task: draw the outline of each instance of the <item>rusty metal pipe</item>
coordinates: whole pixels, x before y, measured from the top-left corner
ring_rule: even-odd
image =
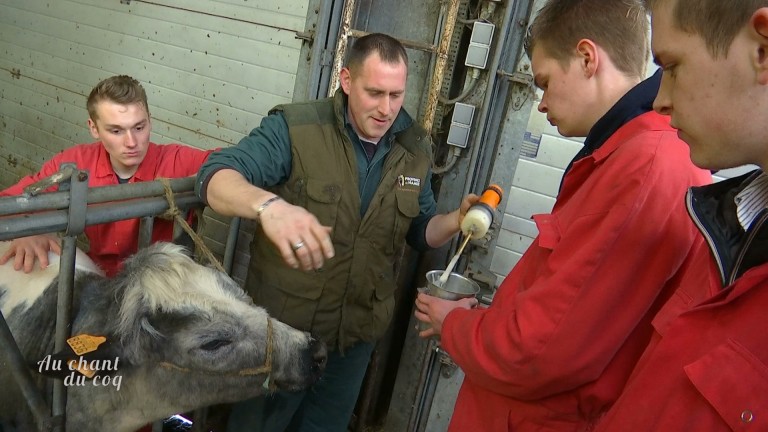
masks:
[[[447,7],[448,9],[445,23],[438,47],[433,77],[430,81],[430,86],[428,92],[427,103],[422,120],[422,125],[427,131],[431,131],[434,121],[440,90],[445,72],[445,67],[447,62],[449,47],[457,18],[460,0],[450,0]]]
[[[343,66],[349,38],[351,30],[351,24],[352,16],[356,6],[357,0],[346,0],[344,6],[342,13],[342,17],[338,42],[334,54],[334,58],[333,67],[328,90],[328,97],[333,96],[340,83],[340,72]]]

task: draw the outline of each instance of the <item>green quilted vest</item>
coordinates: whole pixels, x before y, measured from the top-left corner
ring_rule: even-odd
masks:
[[[431,161],[431,150],[428,136],[423,129],[415,125],[397,134],[384,163],[381,181],[365,215],[360,218],[360,201],[355,151],[344,126],[344,101],[340,90],[333,98],[279,106],[274,109],[282,111],[287,121],[292,145],[292,171],[288,181],[273,190],[288,202],[305,208],[317,217],[321,224],[334,228],[331,234],[336,255],[326,262],[321,270],[308,272],[288,267],[272,243],[265,237],[261,227],[257,228],[251,248],[251,260],[245,288],[256,303],[266,308],[272,316],[298,329],[310,332],[333,348],[342,350],[358,341],[376,341],[386,330],[392,318],[396,285],[393,268],[396,257],[403,246],[412,219],[419,214],[420,187],[430,187],[426,177]]]

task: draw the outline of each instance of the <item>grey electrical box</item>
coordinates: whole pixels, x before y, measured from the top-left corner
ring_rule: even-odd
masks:
[[[472,105],[460,103],[455,103],[452,118],[452,123],[458,123],[467,126],[471,126],[472,121],[475,109],[476,108]]]
[[[490,51],[490,47],[492,40],[495,27],[493,24],[478,21],[474,23],[466,58],[465,65],[468,66],[483,69],[486,67],[487,62]]]
[[[451,123],[448,134],[447,144],[463,148],[467,148],[475,107],[472,105],[460,103],[455,103]]]

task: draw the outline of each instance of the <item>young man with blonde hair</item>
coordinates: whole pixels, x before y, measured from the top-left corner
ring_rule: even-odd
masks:
[[[530,26],[529,51],[536,85],[544,91],[538,108],[563,136],[585,137],[584,146],[567,169],[552,213],[533,216],[540,233],[498,289],[488,309],[469,309],[465,304],[418,295],[416,317],[433,325],[422,336],[440,333],[442,346],[465,373],[450,425],[449,431],[590,431],[616,399],[652,332],[650,321],[686,271],[688,261],[703,241],[687,216],[681,198],[689,186],[711,182],[709,173],[691,165],[687,148],[669,125],[669,118],[653,112],[651,106],[660,82],[660,73],[644,81],[648,57],[648,21],[641,0],[549,0]]]
[[[211,152],[177,144],[160,145],[150,142],[151,122],[146,92],[139,82],[132,77],[121,75],[107,78],[96,85],[89,94],[86,105],[89,114],[88,125],[90,133],[98,142],[78,145],[65,149],[43,164],[39,172],[22,178],[17,184],[0,192],[0,196],[20,195],[25,187],[57,172],[63,163],[72,162],[80,169],[89,171],[88,187],[151,181],[161,177],[184,177],[194,175]],[[139,219],[129,219],[110,223],[87,226],[85,232],[90,244],[88,255],[110,276],[117,272],[123,260],[138,250]],[[1,265],[13,258],[15,270],[32,271],[37,260],[42,267],[48,266],[48,251],[61,252],[59,239],[54,235],[45,234],[15,239],[7,253],[0,258]],[[153,230],[152,241],[172,241],[173,222],[156,218]]]
[[[664,70],[661,86],[653,108],[669,116],[680,137],[690,146],[690,158],[700,167],[716,170],[746,165],[758,165],[758,170],[705,187],[692,188],[685,199],[691,217],[707,241],[678,290],[653,320],[654,334],[620,398],[601,423],[600,432],[626,431],[768,431],[768,239],[768,178],[764,172],[768,167],[768,0],[653,0],[647,2],[651,11],[654,61]]]

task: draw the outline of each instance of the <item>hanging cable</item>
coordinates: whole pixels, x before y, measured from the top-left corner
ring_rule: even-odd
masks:
[[[451,99],[447,99],[440,97],[439,100],[442,103],[446,105],[451,105],[461,101],[467,98],[474,90],[478,82],[479,82],[480,70],[476,68],[472,68],[470,74],[468,82],[466,83],[464,91],[456,97]]]

